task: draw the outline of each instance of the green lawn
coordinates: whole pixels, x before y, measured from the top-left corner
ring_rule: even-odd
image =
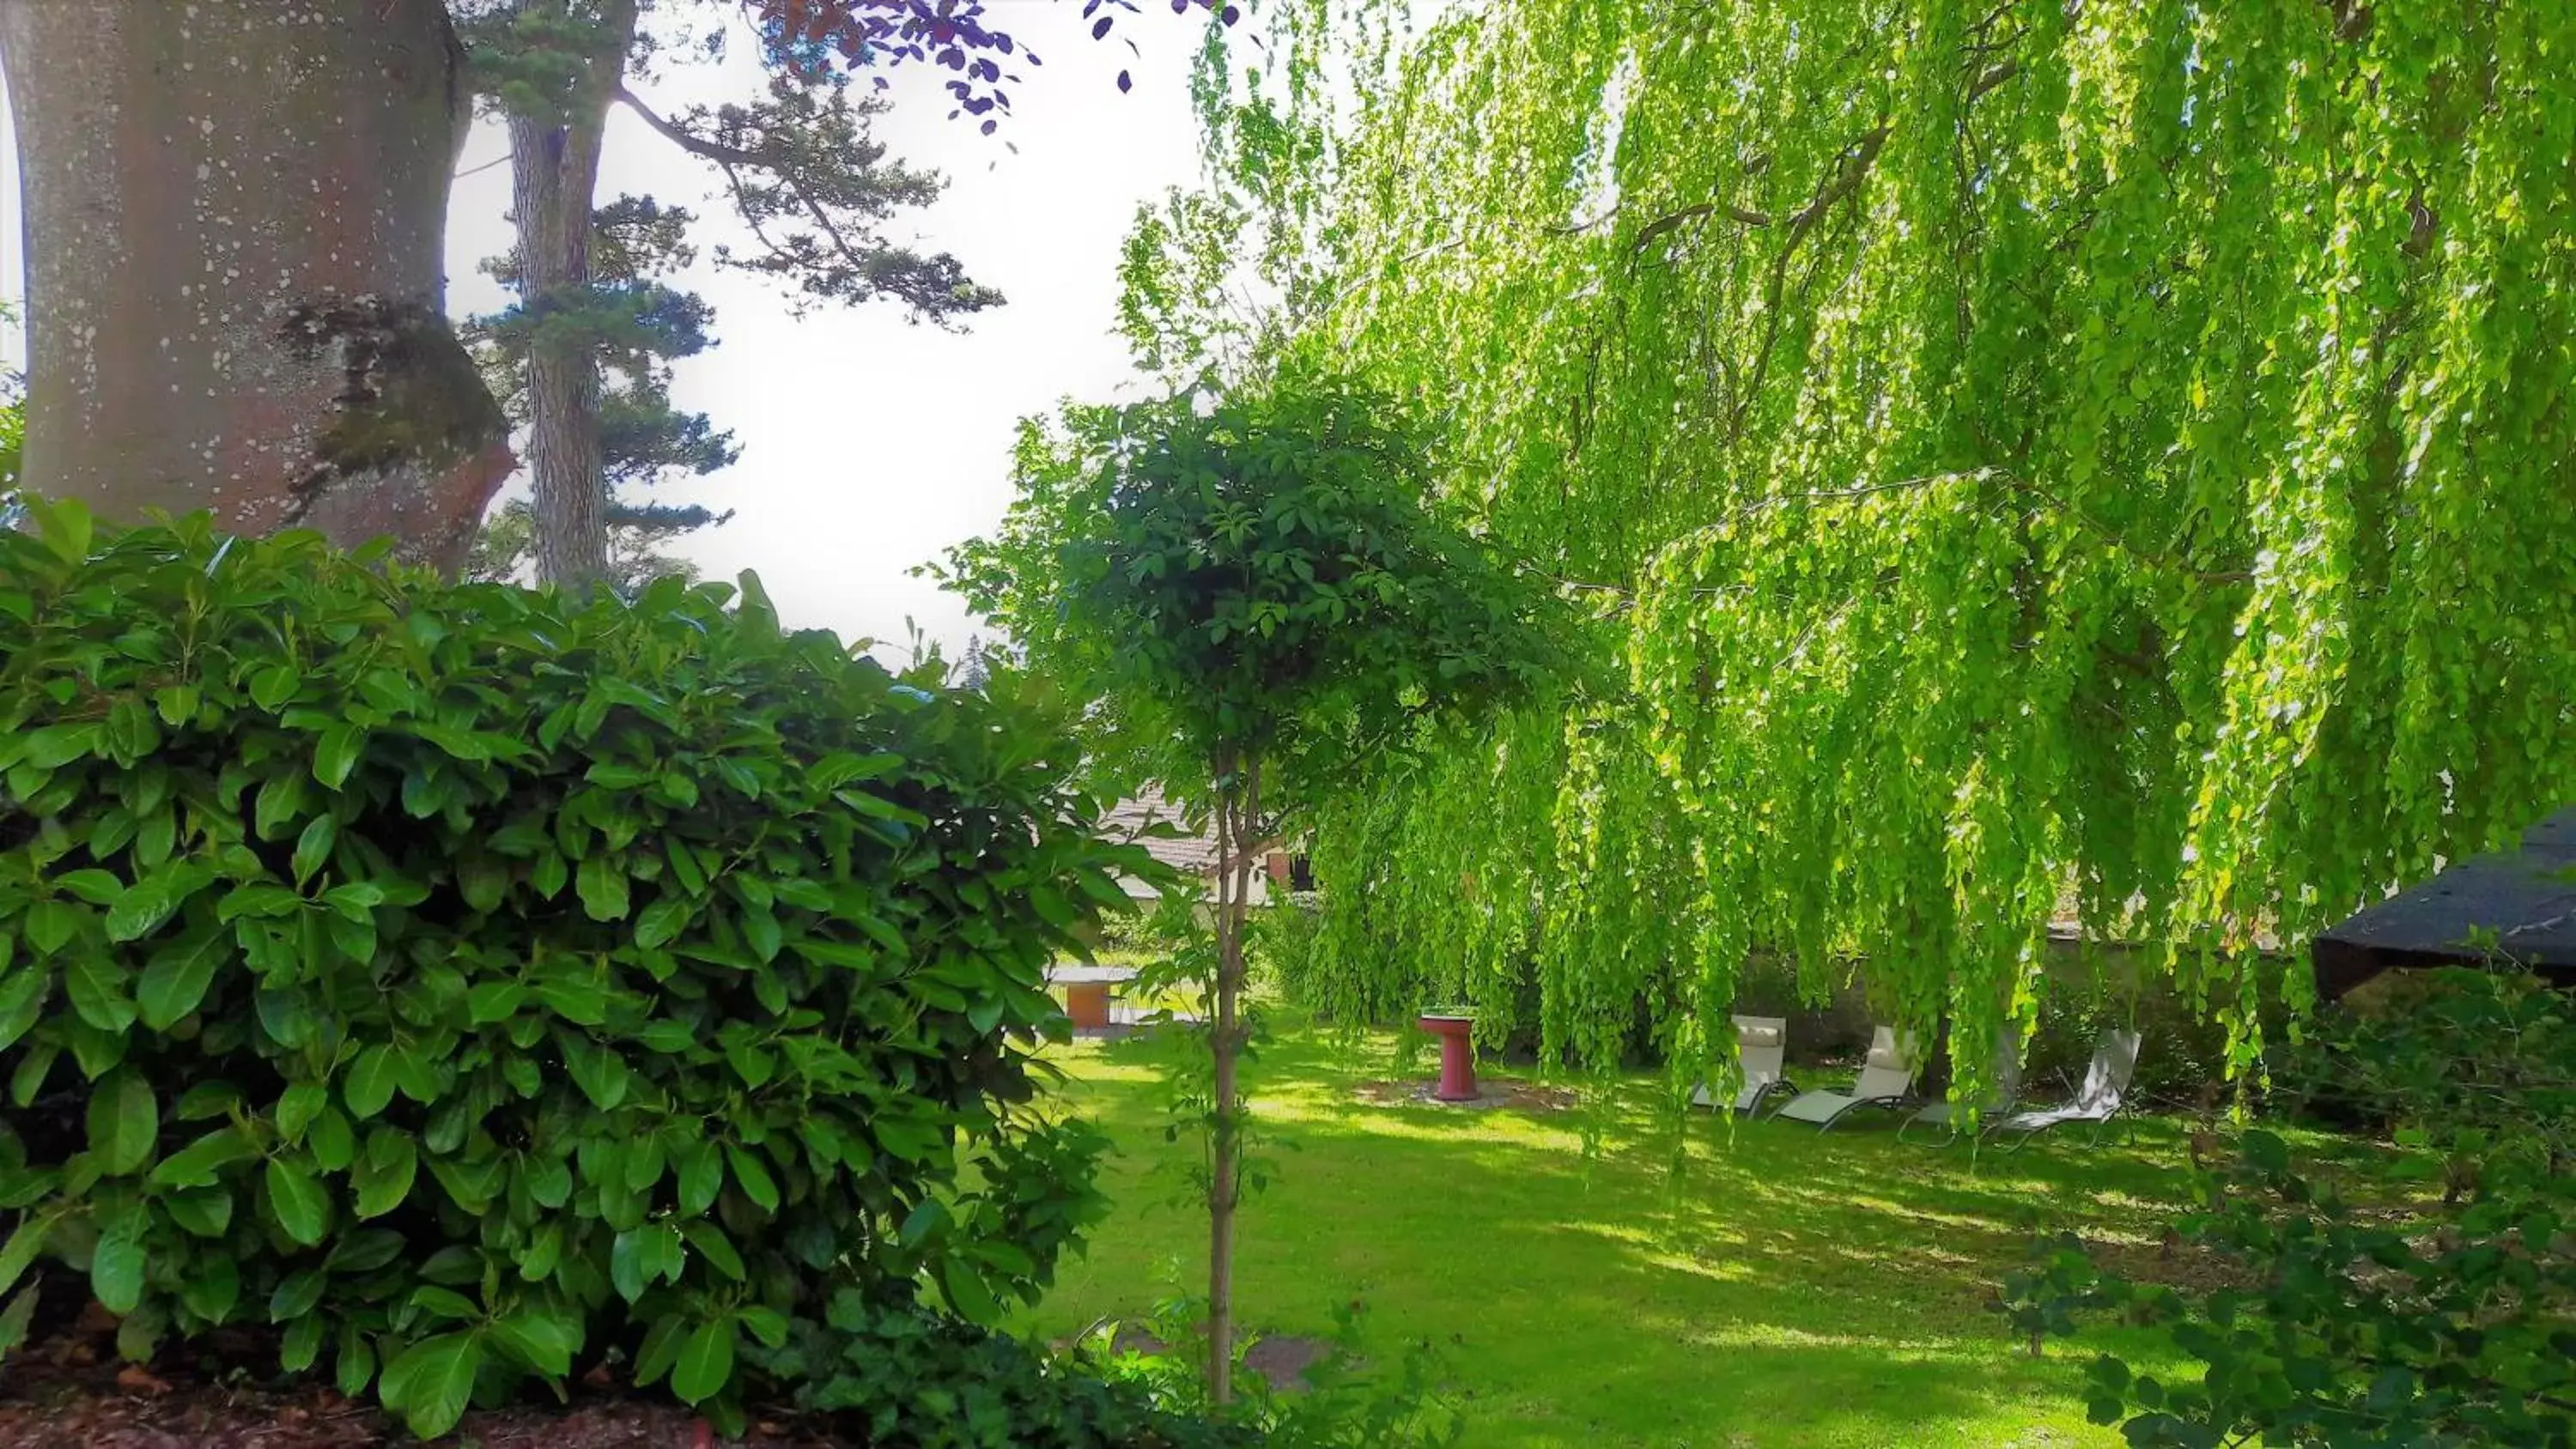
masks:
[[[1681,1168],[1640,1084],[1616,1090],[1604,1106],[1531,1113],[1364,1104],[1353,1088],[1394,1074],[1388,1040],[1349,1050],[1296,1034],[1271,1046],[1251,1078],[1257,1118],[1276,1149],[1277,1179],[1243,1209],[1237,1302],[1248,1327],[1324,1336],[1335,1302],[1363,1300],[1374,1334],[1436,1343],[1478,1449],[1863,1446],[2114,1445],[2118,1435],[2086,1425],[2078,1390],[2085,1353],[2062,1348],[2033,1361],[1980,1304],[2023,1251],[2033,1207],[2077,1219],[2089,1238],[2145,1245],[2186,1188],[2179,1133],[2161,1122],[2141,1127],[2136,1145],[2086,1150],[2073,1138],[2008,1157],[1898,1142],[1879,1124],[1820,1137],[1811,1127],[1693,1118]],[[1149,1075],[1128,1046],[1084,1044],[1062,1051],[1073,1108],[1107,1128],[1119,1150],[1104,1180],[1118,1208],[1027,1326],[1058,1337],[1105,1315],[1133,1318],[1203,1274],[1204,1221],[1168,1204],[1178,1180],[1153,1169],[1165,1146]],[[1587,1117],[1602,1137],[1594,1156],[1583,1151]]]

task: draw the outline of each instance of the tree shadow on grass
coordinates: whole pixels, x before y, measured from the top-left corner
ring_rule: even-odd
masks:
[[[1612,1088],[1591,1112],[1525,1114],[1363,1104],[1348,1088],[1386,1064],[1307,1048],[1268,1055],[1251,1085],[1262,1134],[1277,1143],[1278,1182],[1244,1207],[1238,1293],[1249,1321],[1285,1332],[1317,1333],[1334,1298],[1361,1299],[1381,1335],[1432,1345],[1471,1415],[1470,1445],[1964,1445],[2113,1443],[2082,1422],[2080,1355],[2030,1360],[1984,1306],[1995,1282],[2023,1257],[2034,1211],[2078,1220],[2089,1234],[2146,1238],[2185,1195],[2180,1134],[2159,1125],[2097,1152],[2044,1147],[2008,1157],[1893,1140],[1892,1125],[1823,1135],[1788,1123],[1688,1121],[1677,1136],[1642,1084]],[[1143,1213],[1145,1171],[1166,1148],[1149,1094],[1126,1082],[1082,1086],[1076,1108],[1106,1128],[1125,1154],[1106,1184],[1123,1209],[1067,1274],[1045,1313],[1132,1312],[1198,1271],[1204,1230],[1188,1213]]]

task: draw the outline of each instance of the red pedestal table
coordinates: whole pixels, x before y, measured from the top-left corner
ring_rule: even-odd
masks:
[[[1479,1095],[1474,1066],[1471,1017],[1450,1015],[1422,1015],[1417,1022],[1421,1029],[1441,1038],[1441,1066],[1440,1079],[1434,1095],[1437,1100],[1455,1102],[1476,1100]]]

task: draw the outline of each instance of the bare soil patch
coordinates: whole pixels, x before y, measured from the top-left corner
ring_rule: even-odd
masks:
[[[1482,1080],[1478,1097],[1463,1101],[1443,1101],[1434,1095],[1436,1084],[1430,1080],[1371,1080],[1359,1083],[1353,1091],[1360,1100],[1374,1106],[1424,1106],[1455,1110],[1507,1109],[1528,1112],[1566,1111],[1576,1105],[1576,1093],[1569,1088],[1513,1081]]]

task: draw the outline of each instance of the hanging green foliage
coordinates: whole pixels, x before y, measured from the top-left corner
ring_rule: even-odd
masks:
[[[1983,1076],[1992,1022],[2033,1016],[2044,933],[2069,909],[2092,931],[2172,943],[2183,982],[2239,1025],[2234,1063],[2253,1065],[2256,998],[2306,990],[2258,956],[2576,794],[2576,169],[2576,8],[2527,5],[1838,0],[1678,5],[1592,0],[1449,7],[1416,25],[1401,4],[1306,1],[1272,15],[1280,36],[1241,83],[1299,144],[1263,151],[1212,125],[1225,190],[1301,199],[1262,215],[1301,242],[1273,279],[1309,304],[1300,326],[1448,417],[1450,509],[1596,607],[1602,676],[1429,765],[1405,765],[1331,813],[1318,850],[1353,1000],[1467,994],[1492,1011],[1531,978],[1549,1041],[1597,1057],[1645,1002],[1684,1075],[1703,1067],[1748,950],[1791,951],[1813,985],[1862,957],[1883,1007],[1920,1025],[1951,1016],[1965,1080]]]

